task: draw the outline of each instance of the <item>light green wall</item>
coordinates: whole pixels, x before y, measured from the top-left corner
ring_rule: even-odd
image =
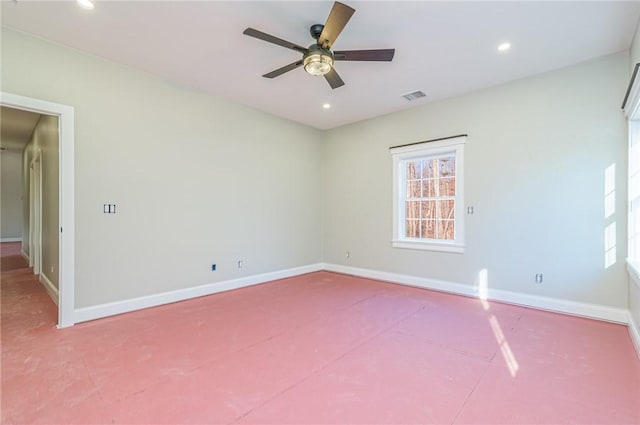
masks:
[[[620,107],[628,72],[628,51],[568,68],[382,117],[329,131],[323,149],[323,224],[324,262],[472,285],[477,284],[479,271],[487,268],[489,288],[623,308],[627,308],[627,289],[624,259],[626,254],[626,165],[625,123]],[[475,208],[475,214],[465,216],[465,254],[442,253],[391,248],[392,228],[391,146],[449,136],[469,134],[465,155],[465,203]],[[604,169],[616,164],[616,214],[608,219],[604,217]],[[617,262],[608,269],[604,263],[604,228],[613,221],[617,224]],[[544,273],[544,284],[534,284],[535,273]]]
[[[487,268],[490,287],[583,302],[626,308],[628,296],[624,266],[626,226],[624,196],[618,196],[614,218],[603,218],[604,169],[616,163],[618,193],[626,193],[624,166],[626,160],[625,123],[618,107],[628,79],[629,55],[622,53],[542,75],[325,132],[312,129],[224,100],[176,87],[153,76],[5,29],[2,33],[2,90],[75,107],[76,213],[76,308],[85,307],[260,273],[325,262],[438,279],[473,285],[480,270]],[[466,251],[463,255],[391,249],[391,162],[389,146],[468,132],[466,152],[466,202],[475,207],[475,215],[466,217]],[[617,262],[611,268],[604,268],[604,227],[616,219],[618,242]],[[116,215],[102,214],[103,203],[117,203]],[[533,284],[535,273],[545,273],[544,285]],[[234,266],[239,259],[245,260],[243,270]],[[209,271],[215,261],[219,271]]]
[[[630,49],[630,68],[632,72],[635,64],[640,62],[640,29],[639,31],[640,26],[638,26],[634,35]]]
[[[22,156],[23,172],[23,231],[25,236],[23,242],[23,250],[31,256],[32,254],[29,250],[29,237],[30,199],[29,195],[30,181],[29,171],[33,160],[39,151],[41,167],[42,193],[42,256],[41,271],[57,289],[59,285],[58,273],[59,255],[59,194],[58,190],[59,154],[58,117],[41,115],[31,139],[25,149]]]
[[[22,207],[21,203],[22,189],[22,180],[21,171],[22,165],[20,152],[8,150],[0,153],[0,179],[1,183],[0,216],[0,238],[4,240],[7,239],[19,239],[22,235]]]
[[[320,175],[320,132],[240,105],[173,86],[153,76],[4,28],[2,32],[2,90],[75,107],[75,265],[76,309],[94,305],[321,262]],[[117,204],[117,214],[103,214],[104,203]],[[245,261],[242,270],[235,267],[238,259]],[[211,263],[217,263],[217,272],[211,272]]]

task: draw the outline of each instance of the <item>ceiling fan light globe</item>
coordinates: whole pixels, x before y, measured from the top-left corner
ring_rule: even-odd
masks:
[[[324,75],[329,72],[332,68],[333,64],[333,59],[330,55],[324,54],[318,51],[316,52],[312,52],[304,57],[303,62],[305,71],[309,74],[319,76]]]

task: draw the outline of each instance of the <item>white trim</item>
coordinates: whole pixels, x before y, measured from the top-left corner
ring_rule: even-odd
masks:
[[[29,265],[33,267],[33,274],[39,275],[42,267],[42,218],[43,214],[42,207],[43,203],[42,188],[42,152],[39,148],[35,153],[30,164],[30,186],[29,199],[30,211],[29,215],[30,219],[29,228],[29,250],[33,255],[29,256],[32,261]]]
[[[265,273],[241,278],[218,282],[156,294],[136,298],[76,309],[74,317],[77,323],[129,312],[209,295],[259,284],[275,280],[314,272],[322,270],[322,264],[315,264],[277,271]]]
[[[48,294],[57,305],[59,304],[59,291],[47,276],[42,272],[39,276],[39,280],[46,290]]]
[[[488,288],[486,299],[572,315],[625,324],[629,321],[628,310],[624,309],[594,304],[582,303],[566,300],[527,294],[503,290]],[[411,286],[457,294],[470,297],[479,298],[478,286],[413,276],[372,270],[324,263],[324,270]]]
[[[29,229],[28,247],[30,255],[29,260],[29,268],[33,267],[37,257],[35,249],[34,239],[35,219],[35,203],[33,198],[35,191],[34,164],[33,159],[29,164],[29,191],[28,195],[29,203],[29,215],[28,231]]]
[[[392,247],[397,248],[423,250],[443,252],[460,253],[464,253],[464,245],[452,243],[447,243],[446,241],[440,242],[426,242],[422,241],[400,240],[392,240]]]
[[[28,265],[30,261],[30,258],[28,254],[23,250],[21,250],[21,254],[23,258],[24,258],[27,263]]]
[[[427,289],[451,293],[476,298],[480,298],[477,286],[440,280],[326,263],[319,263],[289,269],[218,282],[125,300],[76,309],[74,317],[77,323],[88,321],[148,308],[255,285],[271,281],[324,270],[339,273]],[[503,302],[539,309],[629,325],[629,331],[636,347],[640,338],[628,310],[595,304],[591,304],[489,288],[486,299]]]
[[[0,92],[0,105],[59,117],[59,227],[65,231],[59,234],[59,294],[58,327],[72,326],[75,322],[74,316],[75,276],[75,231],[75,220],[74,216],[75,208],[74,120],[74,107],[4,92]]]
[[[640,359],[640,330],[635,322],[634,318],[632,316],[629,312],[628,326],[628,330],[633,344],[635,348],[639,359]]]
[[[433,141],[428,141],[390,148],[389,150],[392,155],[412,153],[415,152],[421,152],[428,149],[443,149],[465,143],[468,136],[464,135]]]
[[[392,156],[392,238],[391,243],[393,248],[425,250],[455,253],[464,253],[464,148],[468,136],[461,136],[448,139],[414,144],[389,149]],[[406,162],[433,156],[445,155],[454,154],[456,159],[455,166],[455,198],[455,221],[455,240],[421,239],[405,238],[405,221],[406,211],[405,207],[406,193]]]
[[[5,242],[22,242],[22,237],[18,237],[16,238],[0,238],[0,242],[4,243]]]

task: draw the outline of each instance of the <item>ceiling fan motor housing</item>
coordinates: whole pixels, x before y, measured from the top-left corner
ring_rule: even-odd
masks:
[[[333,58],[333,54],[329,49],[321,48],[323,47],[316,45],[318,44],[313,44],[309,46],[307,53],[304,54],[304,57],[311,55],[318,55],[318,54],[330,56]]]
[[[324,25],[320,24],[315,24],[310,27],[310,33],[312,37],[316,40],[319,38],[324,28]]]

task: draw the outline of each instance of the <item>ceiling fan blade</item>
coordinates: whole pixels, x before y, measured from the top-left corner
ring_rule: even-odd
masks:
[[[395,53],[395,49],[377,49],[373,50],[362,50],[340,51],[334,51],[334,60],[339,61],[391,61],[393,58]]]
[[[345,84],[344,82],[335,70],[333,67],[328,73],[324,74],[324,76],[327,82],[328,82],[332,89],[335,89],[344,85]]]
[[[300,46],[296,44],[276,37],[271,35],[252,28],[248,28],[243,31],[243,34],[265,41],[287,48],[297,51],[303,54],[307,52],[307,48]]]
[[[275,70],[269,73],[263,75],[263,77],[268,78],[274,78],[281,75],[285,73],[293,70],[299,67],[303,64],[303,60],[300,60],[295,62]]]
[[[324,48],[329,48],[333,45],[340,34],[355,11],[356,10],[340,2],[335,2],[325,24],[322,32],[318,40],[318,45]]]

